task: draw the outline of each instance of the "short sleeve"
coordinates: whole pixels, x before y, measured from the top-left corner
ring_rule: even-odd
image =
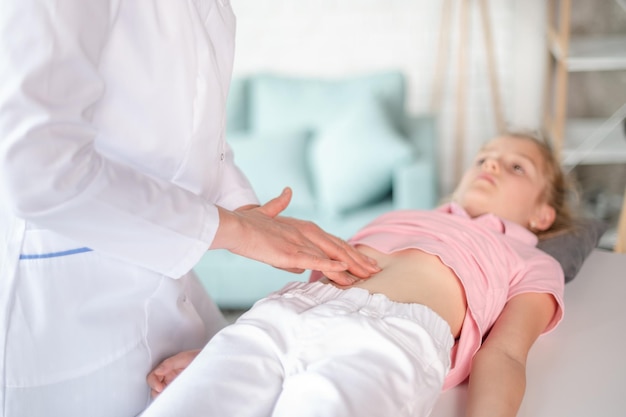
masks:
[[[554,297],[558,304],[558,308],[552,320],[543,332],[546,333],[554,329],[563,318],[564,310],[564,280],[563,271],[558,262],[551,257],[543,253],[534,247],[529,257],[525,260],[523,269],[513,277],[509,290],[507,301],[520,294],[533,292],[540,293],[549,293]]]

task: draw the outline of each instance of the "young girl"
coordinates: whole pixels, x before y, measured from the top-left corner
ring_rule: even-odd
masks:
[[[469,378],[467,416],[515,416],[524,394],[526,354],[540,334],[552,330],[563,317],[563,273],[557,261],[536,248],[537,236],[566,228],[572,219],[566,206],[565,178],[547,145],[523,135],[510,134],[497,138],[484,146],[454,192],[451,202],[431,211],[395,211],[379,217],[350,240],[357,249],[377,260],[382,272],[349,286],[340,286],[314,272],[311,283],[296,282],[262,300],[236,322],[215,336],[196,358],[198,351],[184,352],[165,361],[147,377],[156,398],[143,417],[164,416],[386,416],[428,416],[441,390],[449,388]],[[191,361],[190,366],[168,386]]]

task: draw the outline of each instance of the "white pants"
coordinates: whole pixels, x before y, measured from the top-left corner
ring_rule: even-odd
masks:
[[[147,417],[201,416],[214,417],[378,417],[427,416],[435,403],[450,365],[449,357],[453,339],[447,322],[423,305],[394,303],[381,294],[373,295],[360,288],[342,290],[323,284],[293,283],[258,303],[235,323],[218,333],[191,364],[153,403],[142,416]]]
[[[223,325],[223,317],[195,276],[191,274],[176,280],[104,257],[93,251],[61,251],[75,244],[44,230],[30,231],[21,253],[44,253],[48,256],[22,259],[16,264],[14,292],[5,330],[6,338],[6,356],[2,358],[5,371],[0,387],[5,406],[0,409],[0,417],[132,417],[140,414],[150,401],[149,388],[146,382],[147,373],[163,359],[183,350],[202,347]]]

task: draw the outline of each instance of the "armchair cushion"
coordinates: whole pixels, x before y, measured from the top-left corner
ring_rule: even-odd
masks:
[[[335,214],[342,213],[374,202],[388,195],[391,190],[393,171],[397,166],[410,163],[413,157],[413,149],[407,141],[392,125],[379,99],[370,95],[364,98],[353,100],[347,111],[342,112],[342,117],[321,131],[313,138],[308,158],[313,184],[320,208],[328,213]]]
[[[307,131],[284,131],[276,133],[253,133],[233,134],[229,136],[229,143],[234,153],[235,162],[246,175],[262,204],[279,195],[284,187],[288,186],[292,188],[293,192],[292,200],[287,210],[305,209],[310,210],[315,204],[306,163],[305,156],[310,136]]]

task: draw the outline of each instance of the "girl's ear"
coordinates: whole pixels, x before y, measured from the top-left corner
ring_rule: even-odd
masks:
[[[537,210],[535,214],[531,219],[532,229],[542,231],[549,229],[555,221],[556,214],[556,210],[551,206],[544,202]]]

